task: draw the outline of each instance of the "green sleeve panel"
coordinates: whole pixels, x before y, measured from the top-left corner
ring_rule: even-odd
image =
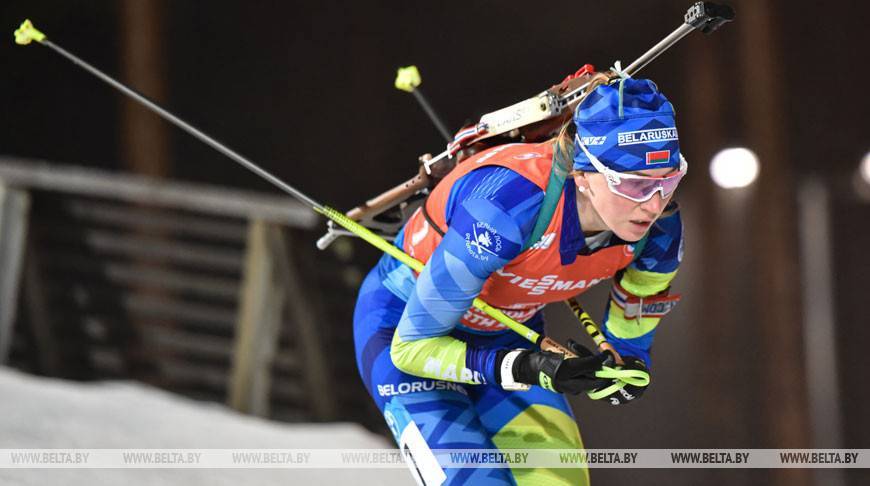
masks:
[[[450,336],[441,336],[405,341],[395,331],[391,345],[390,354],[393,364],[402,371],[412,375],[433,379],[469,384],[480,384],[484,382],[480,373],[466,368],[466,343]]]
[[[625,290],[639,297],[645,297],[657,294],[667,289],[674,278],[677,272],[661,273],[639,270],[629,266],[624,273],[622,278],[620,284]]]
[[[667,289],[677,272],[663,273],[644,271],[630,267],[625,271],[619,285],[628,292],[638,297],[646,297],[657,294]],[[614,336],[623,339],[629,339],[641,337],[654,330],[660,321],[662,317],[643,317],[629,319],[625,317],[623,309],[612,303],[608,307],[607,328]]]
[[[615,336],[622,339],[630,339],[639,337],[644,335],[655,329],[661,319],[657,317],[642,317],[639,319],[626,319],[622,309],[612,304],[608,306],[607,327],[610,332]]]

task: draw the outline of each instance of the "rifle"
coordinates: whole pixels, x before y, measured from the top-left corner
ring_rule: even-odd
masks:
[[[630,76],[635,74],[693,30],[709,34],[734,18],[734,10],[727,6],[701,1],[689,7],[680,26],[652,47],[623,70],[618,60],[609,71],[597,73],[591,64],[586,64],[558,84],[530,98],[482,116],[478,122],[460,129],[444,151],[434,157],[428,153],[420,156],[418,173],[410,179],[374,197],[346,212],[346,216],[368,228],[385,239],[392,240],[413,212],[422,205],[431,189],[459,163],[470,155],[492,146],[514,142],[540,142],[554,136],[556,131],[572,117],[575,108],[596,85],[617,76]],[[416,87],[421,83],[415,67],[413,73],[404,73],[410,80],[396,80],[396,87],[413,93],[440,131],[445,134],[442,124]],[[330,220],[327,224],[327,232],[315,244],[323,251],[339,236],[356,236],[352,232],[342,229]],[[399,77],[404,75],[400,68]]]

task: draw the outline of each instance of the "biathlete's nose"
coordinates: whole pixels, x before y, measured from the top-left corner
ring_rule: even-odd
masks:
[[[664,201],[661,195],[661,191],[656,191],[650,199],[640,204],[641,208],[647,212],[657,216],[659,214],[660,214],[663,208]]]

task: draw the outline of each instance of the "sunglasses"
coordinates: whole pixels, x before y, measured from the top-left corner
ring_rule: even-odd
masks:
[[[688,164],[684,157],[680,153],[680,171],[663,176],[646,176],[617,172],[605,166],[598,158],[591,154],[581,141],[579,136],[575,136],[575,141],[587,156],[595,169],[605,176],[610,191],[618,195],[638,203],[642,203],[651,199],[656,192],[660,193],[662,198],[667,198],[675,191],[680,181],[687,174]]]

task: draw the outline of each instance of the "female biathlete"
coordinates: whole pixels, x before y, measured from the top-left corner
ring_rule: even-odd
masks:
[[[394,241],[397,246],[427,266],[418,274],[386,254],[364,279],[355,309],[354,330],[358,371],[402,449],[411,455],[417,481],[427,484],[588,484],[587,469],[443,468],[435,459],[431,449],[579,449],[583,447],[576,421],[563,393],[577,394],[611,385],[612,381],[594,377],[610,353],[593,354],[575,342],[569,344],[579,357],[562,360],[563,355],[542,351],[471,305],[476,296],[543,334],[542,308],[546,304],[576,296],[602,280],[615,277],[602,325],[603,333],[631,369],[649,369],[652,340],[659,320],[677,300],[667,294],[682,256],[682,225],[672,196],[687,167],[679,149],[673,106],[649,79],[616,78],[596,87],[580,104],[558,137],[545,143],[501,145],[476,154],[461,163],[435,187],[423,207],[412,216]],[[574,163],[545,233],[533,244],[526,243],[539,215],[553,163],[569,163]],[[615,405],[638,399],[645,389],[628,385],[604,398]]]

